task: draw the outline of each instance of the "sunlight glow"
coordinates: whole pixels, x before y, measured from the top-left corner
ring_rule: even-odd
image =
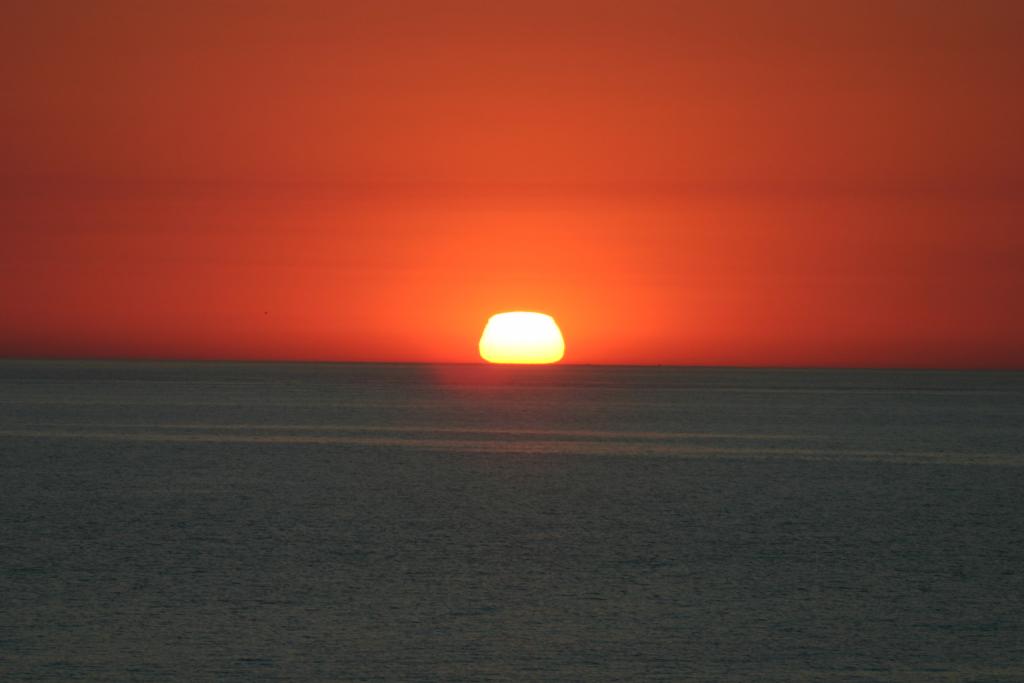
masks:
[[[540,364],[557,362],[563,358],[565,347],[562,335],[557,324],[551,316],[534,312],[507,312],[494,315],[488,320],[479,342],[479,351],[482,358],[491,363]]]

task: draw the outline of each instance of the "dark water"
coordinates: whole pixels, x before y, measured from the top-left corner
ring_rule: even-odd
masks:
[[[646,368],[7,362],[0,371],[0,679],[561,680],[1024,681],[1024,374],[1005,373],[774,371]]]

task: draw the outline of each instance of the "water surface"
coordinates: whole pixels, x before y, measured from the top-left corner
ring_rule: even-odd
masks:
[[[1011,373],[385,365],[59,362],[2,361],[0,365],[0,676],[13,679],[574,680],[1024,680],[1024,374]]]

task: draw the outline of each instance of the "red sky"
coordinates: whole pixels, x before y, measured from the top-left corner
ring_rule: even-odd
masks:
[[[645,2],[272,2],[39,0],[0,7],[0,356],[140,357],[421,361],[473,361],[485,318],[504,309],[540,310],[554,315],[566,333],[566,363],[1024,367],[1024,2]]]

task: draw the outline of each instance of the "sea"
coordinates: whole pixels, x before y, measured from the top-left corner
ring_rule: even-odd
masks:
[[[289,363],[38,361],[0,360],[0,680],[583,681],[1024,681],[1024,373],[1005,372]]]

